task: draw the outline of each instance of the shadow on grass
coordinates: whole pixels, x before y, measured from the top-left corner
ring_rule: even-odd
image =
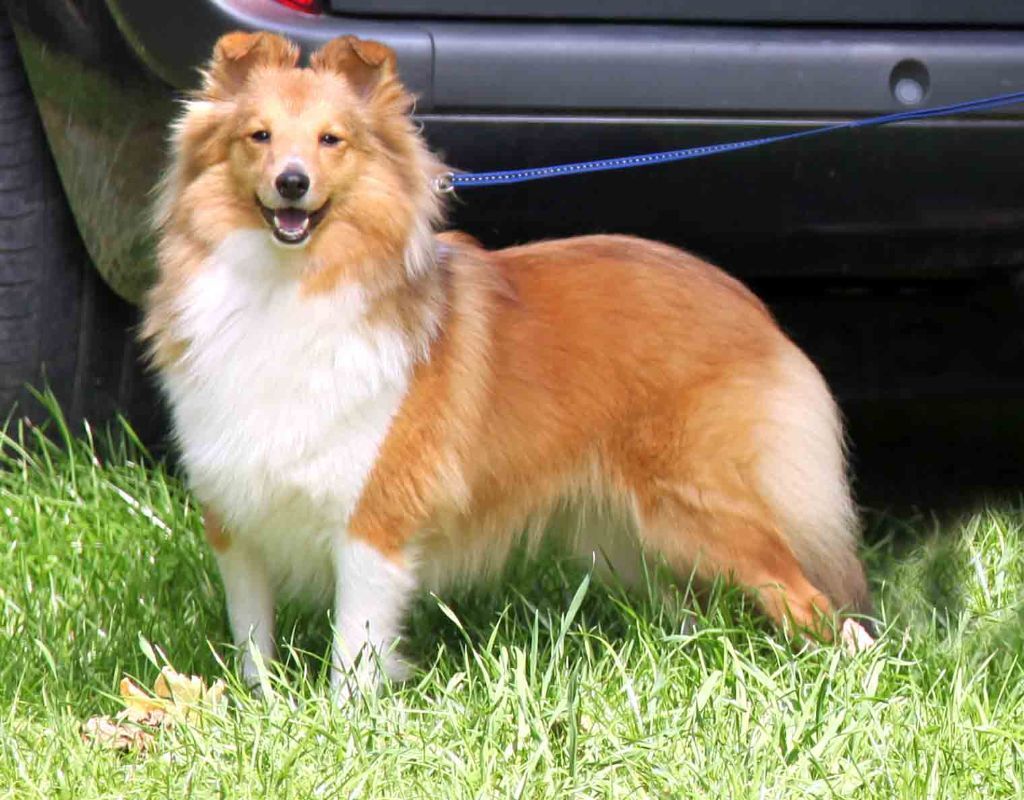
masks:
[[[866,554],[869,573],[884,616],[897,635],[909,643],[910,652],[940,651],[950,660],[979,664],[990,659],[1003,660],[1007,668],[1019,660],[1024,648],[1024,510],[1019,500],[966,512],[901,517],[875,511],[867,514],[869,545]]]
[[[493,658],[496,647],[520,649],[528,653],[532,668],[542,667],[557,651],[567,659],[589,658],[586,644],[575,633],[617,648],[637,638],[637,629],[659,640],[683,637],[695,628],[733,637],[735,643],[748,639],[752,630],[773,632],[771,624],[757,614],[751,601],[734,587],[718,582],[702,591],[699,602],[663,569],[653,567],[643,587],[626,588],[614,576],[598,579],[581,559],[568,557],[554,545],[546,545],[532,558],[519,549],[505,570],[480,584],[454,587],[438,594],[422,592],[408,610],[400,652],[418,675],[433,669],[449,676],[481,653]],[[329,613],[291,604],[284,604],[279,617],[285,671],[313,682],[326,680],[331,638]],[[566,637],[567,627],[574,635]]]

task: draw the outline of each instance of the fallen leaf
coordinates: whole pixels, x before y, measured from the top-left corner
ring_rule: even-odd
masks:
[[[165,700],[146,692],[125,676],[120,683],[120,692],[125,708],[118,716],[129,721],[154,727],[169,725],[172,721],[168,714],[169,703]]]
[[[227,704],[226,683],[219,679],[209,688],[200,677],[184,675],[165,665],[154,683],[152,692],[146,691],[126,676],[120,681],[119,690],[124,709],[115,716],[93,717],[84,723],[81,732],[84,739],[106,748],[127,752],[132,751],[143,752],[149,748],[154,740],[153,732],[181,723],[188,724],[198,722],[204,713],[221,711]]]
[[[159,697],[174,701],[174,705],[181,705],[185,706],[199,703],[204,697],[206,690],[204,682],[198,676],[188,676],[178,673],[166,665],[161,671],[154,684],[154,693]]]
[[[81,735],[86,742],[93,743],[105,748],[126,752],[135,751],[141,753],[145,752],[151,745],[153,741],[153,735],[135,724],[118,720],[109,716],[99,716],[88,719],[82,726]]]

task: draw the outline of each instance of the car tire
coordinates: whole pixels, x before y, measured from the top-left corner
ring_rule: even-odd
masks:
[[[150,440],[162,426],[154,392],[143,374],[132,334],[138,312],[104,283],[90,261],[77,231],[53,163],[31,91],[26,80],[12,28],[4,12],[0,11],[0,415],[23,417],[42,424],[50,415],[27,387],[48,388],[56,398],[66,419],[77,428],[85,418],[96,424],[123,412]]]

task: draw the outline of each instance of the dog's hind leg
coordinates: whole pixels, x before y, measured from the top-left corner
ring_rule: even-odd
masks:
[[[746,589],[766,614],[785,631],[792,631],[794,627],[830,639],[829,623],[835,614],[832,605],[826,596],[808,580],[792,552],[779,533],[766,524],[736,514],[707,512],[688,508],[672,499],[637,496],[638,526],[642,542],[648,550],[661,555],[682,576],[692,571],[702,582],[722,577]]]

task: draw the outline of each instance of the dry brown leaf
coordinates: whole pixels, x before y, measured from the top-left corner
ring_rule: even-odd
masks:
[[[172,720],[168,713],[169,703],[165,700],[147,693],[126,677],[121,680],[120,685],[121,698],[126,708],[117,716],[135,723],[156,727],[172,724]]]
[[[152,692],[148,692],[126,677],[121,680],[119,690],[125,708],[115,716],[93,717],[83,724],[82,735],[85,740],[109,749],[143,752],[153,743],[153,735],[150,731],[169,727],[176,724],[197,722],[204,712],[222,710],[227,704],[226,685],[220,678],[209,688],[200,677],[184,675],[165,665],[156,680]]]
[[[141,753],[145,752],[153,742],[153,735],[135,724],[126,722],[122,722],[109,716],[99,716],[88,719],[82,726],[81,735],[86,742],[93,743],[105,748],[126,752],[135,751]]]
[[[177,704],[189,705],[201,701],[206,689],[204,682],[197,676],[188,676],[178,673],[169,667],[163,667],[154,684],[154,693],[161,698],[172,700]]]

